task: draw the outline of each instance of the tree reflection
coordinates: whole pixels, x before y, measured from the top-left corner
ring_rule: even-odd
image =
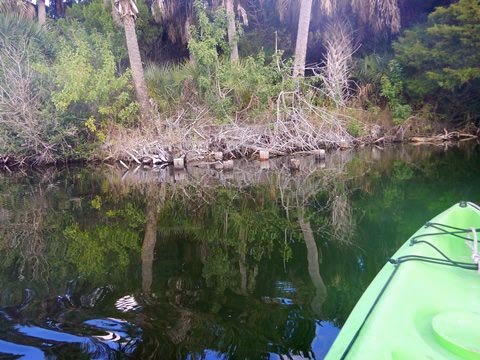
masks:
[[[143,240],[141,252],[142,270],[142,288],[143,292],[146,297],[150,296],[153,277],[152,272],[154,259],[155,247],[157,240],[157,234],[158,218],[159,212],[165,201],[165,188],[163,184],[160,184],[158,189],[154,189],[154,185],[148,187],[145,195],[146,197],[146,206],[144,238]]]
[[[319,316],[322,314],[322,305],[326,299],[327,295],[327,289],[321,276],[319,266],[319,260],[317,245],[314,238],[310,222],[305,221],[303,208],[298,212],[298,219],[300,227],[302,231],[307,251],[308,272],[312,282],[316,290],[315,296],[311,303],[311,306],[314,312]]]
[[[31,284],[33,302],[21,312],[27,320],[47,323],[47,318],[69,329],[82,328],[82,321],[94,316],[121,318],[142,328],[142,341],[134,355],[143,358],[203,358],[210,354],[222,354],[228,358],[268,358],[270,353],[282,354],[286,357],[313,356],[311,343],[321,321],[327,320],[340,327],[354,304],[385,260],[424,220],[461,198],[478,199],[476,157],[470,154],[468,166],[460,168],[448,154],[416,155],[416,149],[394,153],[379,150],[374,155],[370,149],[352,158],[350,153],[338,153],[320,164],[312,158],[302,160],[299,172],[292,173],[288,168],[288,160],[271,161],[267,170],[252,162],[232,172],[220,172],[209,169],[190,169],[180,178],[171,171],[145,172],[140,170],[117,174],[117,169],[92,173],[88,171],[56,175],[46,181],[0,178],[0,249],[3,261],[0,265],[1,307],[21,305],[21,289]],[[56,298],[65,297],[60,307]],[[450,174],[439,179],[439,173]]]

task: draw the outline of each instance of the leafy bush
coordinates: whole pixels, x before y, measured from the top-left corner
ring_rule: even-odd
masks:
[[[0,156],[39,162],[52,162],[61,157],[68,152],[75,136],[75,129],[69,124],[59,122],[52,110],[50,95],[51,85],[42,74],[47,65],[50,46],[45,31],[35,23],[18,17],[0,15],[0,83],[1,87],[0,96]]]
[[[132,100],[133,92],[130,70],[118,75],[117,62],[112,49],[112,44],[106,38],[94,31],[89,34],[78,22],[70,22],[60,30],[62,30],[62,38],[56,43],[57,53],[49,72],[56,87],[52,95],[52,100],[60,116],[75,117],[84,121],[92,117],[96,119],[97,127],[103,127],[111,123],[122,124],[133,124],[138,116],[138,104]]]
[[[112,50],[117,61],[124,68],[128,67],[128,60],[124,30],[120,24],[121,20],[118,18],[116,22],[112,16],[112,6],[110,1],[96,0],[88,0],[75,3],[68,9],[68,18],[77,21],[82,24],[84,29],[89,33],[95,32],[101,34],[112,46]],[[163,49],[161,43],[163,31],[162,26],[156,23],[150,11],[146,1],[142,0],[136,1],[139,12],[136,23],[136,29],[139,45],[143,59],[157,60],[159,49]]]
[[[265,59],[265,55],[262,50],[256,57],[250,56],[235,62],[228,61],[222,62],[218,72],[219,78],[223,93],[228,94],[233,104],[235,111],[239,111],[247,108],[251,106],[253,101],[255,101],[255,106],[260,109],[264,108],[272,97],[278,95],[282,78],[273,63],[267,64]]]
[[[374,53],[354,60],[353,72],[353,76],[358,84],[361,85],[373,84],[374,85],[379,86],[381,82],[381,77],[388,72],[388,55],[381,55]]]
[[[255,57],[250,56],[241,60],[232,62],[228,58],[230,50],[226,37],[227,20],[224,10],[220,9],[211,14],[207,13],[201,1],[196,1],[195,6],[198,23],[197,27],[192,27],[191,31],[192,37],[188,45],[191,56],[195,62],[196,70],[193,76],[199,94],[208,105],[211,111],[222,121],[236,113],[248,110],[261,111],[265,109],[269,103],[270,99],[278,94],[282,80],[281,74],[273,63],[267,64],[263,50]]]
[[[77,22],[83,25],[82,27],[89,33],[95,33],[102,34],[102,37],[112,45],[112,50],[115,56],[118,61],[126,61],[128,57],[127,53],[124,30],[119,25],[114,22],[112,15],[112,7],[110,3],[102,0],[93,0],[91,1],[75,3],[70,7],[67,8],[67,14],[69,19]],[[69,25],[76,22],[68,22],[65,27]]]
[[[347,132],[354,137],[358,137],[363,135],[364,133],[364,131],[362,126],[357,120],[353,120],[349,122],[347,126]]]
[[[480,114],[480,4],[477,0],[461,0],[447,7],[439,7],[429,15],[427,23],[404,32],[401,38],[393,45],[396,59],[404,68],[406,77],[405,85],[407,94],[412,101],[421,102],[427,101],[432,103],[454,120],[469,119],[479,119]]]
[[[393,117],[393,122],[396,124],[402,124],[411,114],[412,110],[410,106],[406,104],[402,104],[402,97],[403,86],[402,71],[401,67],[397,61],[393,60],[389,62],[389,70],[387,75],[382,76],[381,81],[381,95],[387,98]]]
[[[158,106],[160,111],[170,111],[175,109],[180,105],[182,101],[195,101],[196,90],[191,89],[194,78],[196,78],[196,67],[189,62],[181,64],[171,64],[163,65],[149,64],[146,69],[145,75],[150,97],[155,101]]]
[[[114,55],[111,37],[98,34],[93,28],[88,32],[76,21],[59,20],[46,31],[34,22],[0,15],[0,84],[3,90],[0,94],[0,155],[37,162],[53,162],[60,159],[87,157],[95,147],[97,140],[105,140],[104,128],[110,124],[132,124],[138,116],[138,104],[132,100],[132,89],[130,72],[118,73],[118,59]]]

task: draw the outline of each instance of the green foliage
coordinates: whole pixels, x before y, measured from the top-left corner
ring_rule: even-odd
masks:
[[[70,243],[66,255],[66,259],[70,262],[75,265],[81,275],[96,280],[108,277],[108,273],[121,273],[125,271],[130,263],[130,252],[140,252],[140,237],[137,230],[125,228],[118,224],[106,225],[101,224],[91,229],[84,231],[81,230],[78,224],[74,224],[64,229],[64,235]]]
[[[50,42],[44,29],[34,22],[17,17],[0,15],[0,84],[1,88],[0,101],[0,156],[12,156],[19,159],[28,157],[31,161],[42,162],[52,162],[64,156],[74,141],[75,131],[71,124],[59,122],[52,110],[51,99],[52,85],[44,75],[49,60],[52,55]]]
[[[173,64],[163,65],[149,64],[145,71],[145,75],[150,97],[155,101],[158,106],[160,111],[171,111],[181,106],[182,101],[194,101],[197,94],[193,82],[197,75],[196,67],[190,63],[187,62],[182,64]]]
[[[102,206],[102,200],[100,196],[98,195],[91,200],[91,207],[94,209],[99,210]]]
[[[119,25],[114,22],[112,15],[112,7],[110,2],[106,2],[102,0],[93,0],[90,1],[75,3],[70,7],[67,8],[67,16],[69,20],[74,20],[83,25],[83,28],[90,34],[95,33],[99,34],[111,45],[111,49],[115,57],[119,61],[126,61],[128,56],[126,47],[124,30]],[[68,22],[67,26],[70,26],[71,22]]]
[[[260,51],[256,56],[250,56],[235,62],[229,60],[230,49],[226,37],[227,20],[224,10],[220,9],[211,14],[207,13],[202,1],[196,0],[195,5],[198,26],[191,28],[191,39],[188,45],[191,56],[195,63],[195,72],[191,73],[199,95],[209,106],[210,110],[222,121],[229,119],[232,115],[249,109],[256,111],[263,111],[267,106],[271,98],[278,94],[282,80],[281,75],[273,63],[267,63],[264,52]],[[181,81],[174,81],[173,84],[179,84],[188,77],[177,77]],[[173,94],[179,95],[179,86],[174,86]],[[178,74],[178,68],[171,67],[172,75]],[[184,66],[187,70],[192,69]]]
[[[229,49],[226,35],[227,19],[223,8],[219,8],[214,14],[208,14],[202,1],[196,0],[194,4],[198,26],[190,28],[191,38],[188,45],[190,56],[194,59],[198,73],[197,72],[196,82],[200,95],[203,96],[211,107],[213,112],[223,118],[231,111],[225,110],[225,105],[229,105],[230,99],[222,99],[222,94],[216,89],[218,82],[218,71],[221,65],[220,58],[223,53]]]
[[[411,114],[412,110],[410,106],[402,103],[402,94],[403,86],[402,69],[399,63],[393,59],[389,63],[389,70],[388,74],[381,77],[381,95],[387,98],[393,117],[393,122],[396,124],[402,124]]]
[[[427,23],[404,32],[401,38],[393,45],[397,61],[405,68],[407,93],[410,98],[422,101],[428,101],[438,106],[440,110],[452,116],[453,120],[469,118],[477,119],[480,111],[480,4],[477,0],[462,0],[447,7],[439,7],[429,15]]]
[[[347,126],[347,132],[351,135],[355,137],[359,137],[359,136],[363,135],[363,129],[361,125],[358,121],[354,120],[353,120],[349,122]]]
[[[267,105],[270,99],[279,93],[281,86],[282,78],[273,63],[268,64],[265,59],[265,55],[262,50],[256,57],[250,56],[235,62],[225,61],[220,67],[218,71],[219,78],[223,93],[229,94],[231,100],[234,105],[234,110],[239,111],[250,106],[252,101],[255,100],[257,109],[261,109]]]
[[[228,43],[226,39],[226,34],[227,20],[223,8],[219,8],[210,18],[205,8],[205,6],[201,0],[196,0],[194,4],[198,25],[190,29],[191,35],[191,39],[188,45],[189,51],[194,58],[203,76],[207,76],[211,74],[212,68],[218,65],[220,54],[228,49]],[[208,83],[210,79],[200,79],[199,83]]]
[[[89,0],[76,3],[69,7],[67,13],[69,19],[76,20],[81,23],[88,33],[96,32],[102,35],[112,46],[112,51],[117,61],[124,67],[128,66],[128,58],[125,39],[125,34],[123,28],[116,22],[112,16],[112,7],[110,2],[106,2],[102,0]],[[136,2],[139,12],[136,22],[136,29],[139,45],[143,59],[156,59],[159,51],[162,47],[161,41],[163,32],[162,25],[155,23],[146,1],[140,0]]]
[[[52,24],[47,32],[36,24],[27,20],[0,18],[0,34],[9,34],[2,42],[1,51],[5,51],[3,60],[10,58],[10,63],[3,61],[3,68],[19,72],[14,77],[12,71],[4,72],[0,71],[0,83],[4,89],[13,92],[8,97],[17,99],[14,104],[3,103],[0,107],[6,112],[10,106],[13,109],[24,109],[15,116],[9,115],[0,130],[0,154],[18,157],[29,157],[38,162],[52,162],[61,158],[87,158],[96,147],[98,141],[102,142],[106,140],[106,127],[112,124],[133,125],[138,117],[138,105],[133,99],[133,90],[130,71],[121,72],[119,68],[120,55],[114,51],[122,44],[115,44],[115,26],[106,19],[112,16],[95,1],[83,7],[74,7],[73,13],[90,19],[86,22],[88,29],[76,20],[69,21],[60,20]],[[12,59],[10,54],[14,54],[17,60]],[[107,34],[98,33],[97,28]]]
[[[61,116],[74,116],[80,119],[95,118],[97,123],[97,129],[111,123],[128,124],[135,120],[138,112],[138,106],[132,99],[133,91],[131,83],[131,75],[129,71],[119,75],[117,71],[117,62],[112,49],[112,44],[104,37],[95,31],[88,33],[78,22],[71,22],[62,25],[60,31],[63,35],[57,44],[57,55],[50,70],[56,89],[51,96],[56,109]]]
[[[354,63],[353,72],[353,76],[359,85],[366,85],[371,84],[380,87],[381,83],[381,78],[388,73],[388,64],[389,58],[388,54],[381,54],[372,53],[365,56],[361,58],[355,59]]]

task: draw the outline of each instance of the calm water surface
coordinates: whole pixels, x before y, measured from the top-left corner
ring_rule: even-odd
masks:
[[[50,169],[24,174],[0,174],[0,359],[119,359],[250,359],[323,358],[359,297],[389,256],[418,228],[437,213],[463,199],[480,202],[480,147],[474,144],[453,149],[408,147],[341,152],[329,155],[326,162],[317,162],[312,158],[303,158],[300,172],[290,173],[287,158],[265,163],[238,163],[233,173],[207,168],[192,168],[188,172],[130,170],[115,168]]]

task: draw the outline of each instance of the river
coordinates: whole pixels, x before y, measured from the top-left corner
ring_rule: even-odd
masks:
[[[73,168],[54,168],[0,175],[0,358],[47,359],[100,359],[123,358],[148,359],[320,359],[324,357],[356,302],[387,259],[417,229],[432,217],[460,200],[480,202],[480,145],[464,144],[450,148],[402,146],[382,149],[377,147],[330,153],[323,162],[310,156],[302,157],[299,171],[289,171],[289,157],[266,161],[238,161],[231,172],[212,165],[175,172],[171,169],[124,168],[115,166]]]

